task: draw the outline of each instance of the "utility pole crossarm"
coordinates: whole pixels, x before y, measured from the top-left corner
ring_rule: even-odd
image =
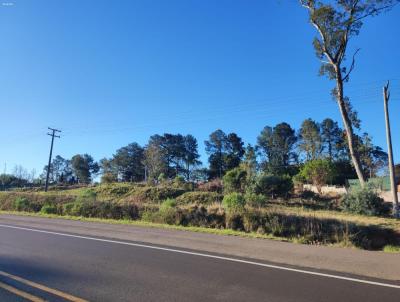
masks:
[[[48,127],[49,130],[51,130],[51,133],[48,133],[46,134],[52,137],[51,142],[51,144],[49,158],[47,169],[46,181],[45,188],[45,192],[49,191],[48,190],[48,186],[49,182],[50,171],[52,156],[54,142],[54,138],[60,138],[60,136],[55,134],[57,133],[61,133],[61,130],[56,129]]]

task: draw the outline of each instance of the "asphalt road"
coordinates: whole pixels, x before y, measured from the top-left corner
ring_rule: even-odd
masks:
[[[309,302],[314,301],[399,301],[400,289],[339,279],[268,267],[191,254],[186,254],[170,250],[154,249],[150,246],[126,245],[119,242],[93,240],[88,238],[81,238],[0,226],[0,301],[30,301],[1,287],[5,284],[30,295],[49,301],[79,301],[78,297],[88,301],[305,301]],[[26,281],[35,282],[32,286],[14,279],[15,275]],[[48,291],[56,289],[63,292],[64,296],[55,294]],[[35,284],[46,286],[47,291],[40,290]],[[386,280],[381,283],[389,284]]]

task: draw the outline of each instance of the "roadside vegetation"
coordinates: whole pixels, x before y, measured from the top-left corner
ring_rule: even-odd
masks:
[[[198,231],[208,229],[236,235],[245,234],[256,237],[273,238],[306,244],[354,247],[371,250],[384,250],[388,252],[396,252],[400,246],[400,221],[392,218],[386,214],[391,210],[384,202],[375,203],[359,202],[369,197],[370,192],[361,196],[356,192],[356,197],[343,196],[322,197],[315,193],[307,192],[295,194],[292,186],[288,186],[285,179],[280,179],[281,185],[277,184],[274,178],[273,186],[262,177],[261,182],[265,187],[256,187],[253,192],[246,186],[235,191],[228,185],[229,193],[218,193],[213,185],[211,191],[205,190],[203,185],[194,185],[179,181],[166,181],[161,184],[153,185],[142,183],[118,183],[95,185],[67,190],[55,187],[49,192],[0,192],[0,211],[17,211],[47,215],[107,219],[122,221],[135,221],[151,225],[167,225],[192,230],[199,227]],[[356,212],[344,206],[345,202],[352,204],[355,197],[356,201]],[[227,176],[223,182],[219,182],[221,186],[218,190],[224,192],[224,183],[232,181]],[[359,213],[360,207],[365,212]],[[248,192],[237,192],[242,189]]]
[[[101,159],[98,163],[90,154],[78,154],[69,159],[56,155],[49,167],[45,166],[42,174],[37,177],[34,171],[29,173],[18,165],[12,174],[0,174],[0,196],[0,210],[79,217],[136,221],[181,227],[220,230],[278,238],[308,244],[329,244],[395,252],[400,250],[400,220],[392,218],[393,206],[380,198],[379,193],[385,189],[381,177],[387,174],[388,156],[381,147],[374,145],[371,136],[361,130],[361,121],[344,89],[348,86],[358,50],[349,54],[349,42],[360,33],[364,19],[389,10],[398,2],[393,0],[365,1],[319,1],[303,0],[299,2],[308,12],[310,21],[318,33],[313,43],[317,56],[321,61],[320,75],[326,76],[336,84],[331,93],[339,106],[343,128],[329,117],[319,122],[307,118],[296,131],[288,122],[265,126],[259,134],[255,145],[245,144],[238,134],[216,129],[204,143],[208,161],[207,167],[200,160],[197,139],[191,135],[165,133],[152,135],[144,146],[134,142],[117,150],[111,157]],[[43,194],[43,182],[48,171],[51,185],[50,191]],[[331,193],[324,191],[328,184],[332,189]]]

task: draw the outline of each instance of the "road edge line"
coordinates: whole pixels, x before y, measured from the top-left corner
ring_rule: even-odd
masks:
[[[354,282],[371,285],[400,289],[400,285],[366,280],[362,279],[337,275],[312,271],[303,269],[298,269],[284,266],[269,264],[253,261],[221,256],[198,252],[194,252],[177,249],[163,247],[144,244],[99,238],[87,236],[56,232],[30,228],[0,224],[0,227],[16,229],[28,231],[48,234],[67,237],[89,240],[123,245],[139,247],[171,252],[190,255],[227,261],[258,266],[286,271],[288,271],[317,276]]]

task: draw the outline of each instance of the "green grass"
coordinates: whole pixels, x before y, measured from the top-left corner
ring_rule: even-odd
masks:
[[[400,246],[386,245],[383,249],[384,252],[389,253],[400,253]]]
[[[14,215],[18,216],[41,217],[56,219],[60,219],[77,221],[96,222],[119,225],[130,225],[142,227],[153,228],[158,228],[194,232],[205,233],[218,235],[222,235],[237,236],[251,238],[270,239],[279,241],[300,243],[302,241],[298,238],[294,238],[292,239],[283,237],[279,237],[268,234],[249,233],[227,229],[218,229],[201,227],[185,226],[162,224],[149,222],[141,220],[113,219],[90,218],[78,216],[63,216],[51,214],[37,213],[28,212],[6,211],[0,211],[0,214]]]
[[[236,227],[222,223],[218,219],[225,216],[215,209],[221,207],[221,202],[209,202],[202,197],[211,197],[214,201],[216,193],[205,192],[180,190],[178,197],[167,197],[176,193],[176,188],[165,186],[152,187],[145,184],[118,183],[68,189],[54,190],[47,192],[0,192],[0,214],[7,214],[31,216],[116,224],[132,225],[142,227],[160,228],[213,234],[277,240],[282,241],[306,244],[321,244],[333,246],[360,248],[357,234],[365,235],[358,230],[371,231],[365,236],[373,242],[382,237],[379,232],[383,230],[393,237],[400,233],[400,219],[357,215],[342,212],[328,200],[312,200],[296,197],[290,200],[271,200],[263,207],[246,207],[248,223],[246,227]],[[56,214],[74,214],[70,212],[59,211],[64,205],[79,202],[86,198],[95,203],[109,202],[115,205],[138,204],[137,216],[122,216],[132,218],[120,219],[91,218],[75,216],[60,216]],[[168,211],[163,211],[163,206],[159,209],[161,203],[168,209],[190,212],[193,206],[198,203],[198,199],[202,200],[199,204],[205,206],[213,218],[209,228],[203,223],[198,223],[194,218],[193,223],[202,227],[191,226],[191,221],[187,221],[182,225],[174,220],[174,211],[171,210],[172,220],[169,221]],[[388,240],[375,248],[387,252],[398,253],[400,248],[397,240]],[[16,198],[26,198],[39,210],[31,209],[19,209],[27,212],[16,212],[15,202]],[[156,219],[144,219],[147,212],[155,214],[166,214],[161,217],[154,215]],[[93,212],[84,216],[116,217]],[[329,230],[331,226],[338,227],[337,238]],[[273,231],[276,228],[283,227],[284,224],[286,228],[286,233]],[[356,228],[352,234],[347,232],[348,224]],[[274,219],[267,218],[267,228],[264,217],[273,217]],[[223,227],[232,227],[232,229],[220,229]],[[104,206],[98,208],[104,211]],[[169,198],[169,203],[164,201]],[[258,215],[264,220],[259,220]],[[80,211],[77,215],[83,215]],[[199,212],[193,212],[195,216]],[[318,232],[324,232],[322,236]],[[202,217],[200,212],[199,216],[192,217]],[[210,208],[215,210],[210,212]]]

